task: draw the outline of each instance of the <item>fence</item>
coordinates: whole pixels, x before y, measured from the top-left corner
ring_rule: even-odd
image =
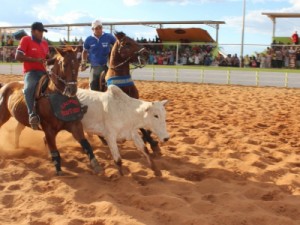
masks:
[[[242,70],[225,69],[205,67],[194,68],[186,68],[186,66],[168,66],[168,68],[162,68],[159,66],[146,66],[145,68],[132,70],[132,76],[134,80],[156,81],[177,82],[207,83],[216,84],[240,85],[255,86],[274,86],[281,87],[300,88],[300,71],[291,72],[277,71],[279,72],[269,71],[264,71],[253,69],[248,70],[240,69]],[[22,75],[22,65],[19,63],[11,63],[1,64],[0,62],[0,74],[7,74]],[[88,77],[89,71],[83,71],[85,72],[80,72],[79,77]]]
[[[168,82],[189,82],[202,83],[225,84],[259,86],[293,87],[298,88],[300,87],[300,70],[294,69],[295,70],[271,69],[266,69],[264,70],[256,68],[240,69],[236,69],[229,67],[219,67],[215,64],[213,58],[210,65],[204,66],[204,61],[198,63],[193,62],[189,61],[188,55],[194,55],[194,53],[201,51],[206,51],[206,55],[214,55],[222,49],[225,45],[221,46],[216,46],[207,44],[203,45],[197,44],[189,44],[171,43],[167,44],[147,43],[141,43],[148,47],[152,53],[160,56],[164,56],[165,59],[162,59],[161,65],[149,65],[141,69],[132,70],[132,75],[135,80],[170,81]],[[14,55],[16,47],[0,47],[0,59],[1,60],[7,63],[0,63],[0,74],[22,74],[22,66],[20,63],[14,62]],[[268,46],[260,45],[250,45],[247,47],[266,49]],[[80,77],[88,77],[89,70],[79,74]],[[172,52],[175,53],[171,62],[169,57]],[[233,49],[238,45],[232,45]],[[168,66],[164,66],[162,65],[172,64]],[[186,59],[181,58],[186,57]]]
[[[132,76],[134,80],[158,81],[175,82],[185,82],[200,83],[221,84],[236,85],[257,86],[272,86],[281,87],[300,88],[300,71],[290,72],[278,71],[278,72],[255,70],[257,69],[249,70],[234,70],[230,69],[226,70],[217,68],[213,69],[213,68],[206,69],[203,67],[198,69],[192,68],[194,69],[178,68],[159,68],[159,66],[148,67],[149,66],[142,69],[137,69],[132,71]]]

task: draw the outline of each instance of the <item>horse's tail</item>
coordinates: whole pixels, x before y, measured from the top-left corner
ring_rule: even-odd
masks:
[[[8,120],[11,116],[10,112],[8,108],[8,100],[10,96],[19,85],[21,85],[16,82],[12,82],[5,85],[1,84],[0,93],[0,128],[5,122],[9,121]]]
[[[3,83],[0,83],[0,88],[1,88],[5,85]]]

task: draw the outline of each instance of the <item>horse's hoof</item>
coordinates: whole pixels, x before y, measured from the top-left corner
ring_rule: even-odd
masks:
[[[102,169],[98,162],[96,158],[93,158],[91,161],[91,165],[95,173],[98,174],[102,172]]]
[[[159,146],[160,145],[154,145],[156,146],[151,146],[152,152],[153,150],[153,154],[155,157],[159,157],[162,156],[161,150]]]
[[[155,169],[154,174],[156,177],[161,177],[162,176],[162,172],[160,170],[156,170]]]
[[[118,173],[119,171],[120,176],[124,176],[124,174],[122,168],[118,168]]]
[[[57,171],[56,174],[58,176],[63,176],[64,175],[62,171]]]

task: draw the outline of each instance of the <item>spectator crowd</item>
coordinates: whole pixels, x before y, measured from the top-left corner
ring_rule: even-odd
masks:
[[[249,55],[245,55],[242,59],[236,54],[223,54],[215,45],[207,44],[201,44],[201,45],[189,43],[186,40],[178,45],[165,44],[161,42],[157,36],[152,40],[147,40],[143,38],[135,40],[144,45],[149,50],[150,54],[148,63],[151,65],[193,65],[210,66],[233,67],[260,68],[295,68],[300,69],[300,46],[296,43],[289,45],[285,45],[279,42],[278,43],[274,42],[262,52]],[[15,62],[14,58],[16,50],[16,40],[14,40],[13,36],[8,36],[5,43],[3,36],[1,41],[2,46],[0,49],[0,61],[9,62]],[[71,42],[69,42],[64,39],[59,40],[58,45],[64,46],[62,45],[70,44],[79,47],[81,52],[83,41],[81,37],[80,39],[76,38]],[[48,40],[49,46],[53,45],[51,41]],[[81,53],[77,54],[80,60]]]

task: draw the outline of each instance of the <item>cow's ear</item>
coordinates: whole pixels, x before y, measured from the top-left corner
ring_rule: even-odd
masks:
[[[151,104],[146,103],[142,103],[137,109],[138,114],[139,113],[143,113],[143,114],[147,112],[148,112],[149,108],[150,110]],[[112,86],[111,84],[109,87]]]
[[[151,107],[154,103],[152,101],[151,105],[147,105],[144,109],[145,112],[148,112]]]
[[[166,105],[168,102],[168,100],[163,100],[160,102],[164,105]]]

